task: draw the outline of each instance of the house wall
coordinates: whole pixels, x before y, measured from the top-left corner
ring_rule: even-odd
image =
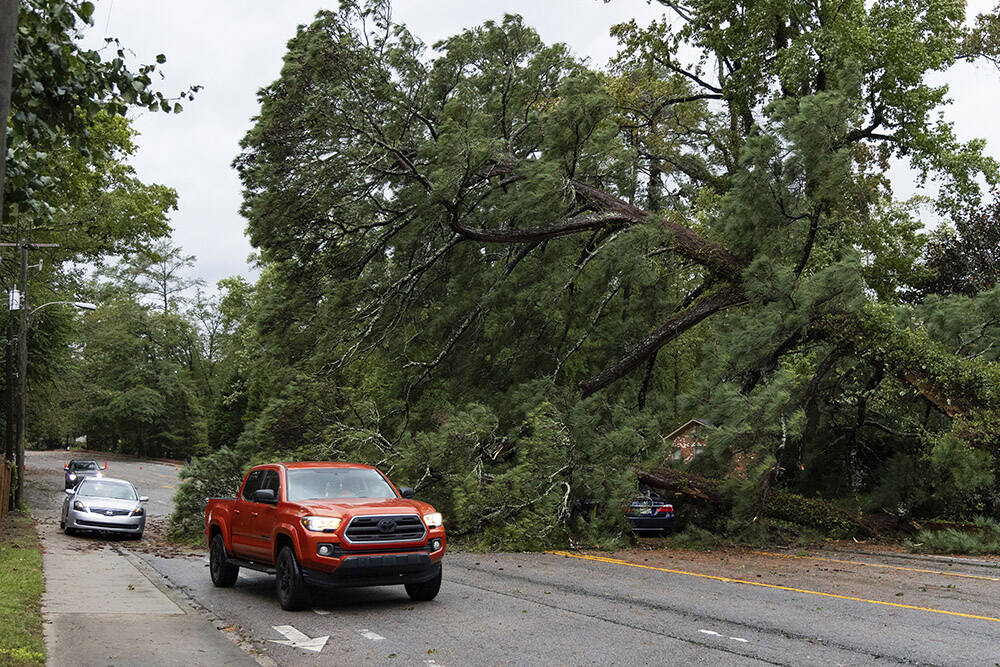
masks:
[[[678,461],[682,461],[686,464],[691,462],[694,458],[704,450],[705,444],[705,438],[698,433],[698,427],[695,426],[675,438],[673,442],[674,450],[673,458]]]

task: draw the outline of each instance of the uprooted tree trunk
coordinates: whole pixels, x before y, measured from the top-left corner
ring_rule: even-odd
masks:
[[[912,532],[915,528],[903,518],[887,515],[856,515],[845,511],[828,502],[818,499],[808,498],[780,489],[772,489],[765,496],[763,506],[764,517],[781,520],[818,529],[833,537],[870,537],[889,533]],[[708,503],[727,508],[733,504],[733,500],[723,489],[722,481],[668,468],[636,469],[638,480],[648,486],[667,492],[677,498],[694,503]]]

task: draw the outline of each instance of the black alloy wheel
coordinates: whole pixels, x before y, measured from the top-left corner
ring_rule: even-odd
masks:
[[[300,610],[308,606],[310,597],[307,586],[303,580],[301,570],[296,556],[292,547],[286,546],[281,548],[278,557],[276,567],[276,593],[279,603],[284,610],[291,611]]]
[[[405,590],[412,601],[429,601],[434,599],[438,595],[442,580],[442,570],[439,569],[437,575],[433,578],[424,582],[413,584],[405,584]]]
[[[210,573],[213,584],[217,587],[232,587],[235,583],[238,577],[239,571],[239,567],[227,562],[226,552],[224,542],[221,534],[216,534],[211,541],[210,550]]]

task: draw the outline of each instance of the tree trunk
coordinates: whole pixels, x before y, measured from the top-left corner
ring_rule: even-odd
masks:
[[[19,4],[17,0],[0,0],[0,131],[0,154],[3,162],[0,166],[0,232],[2,232],[3,213],[5,209],[5,202],[4,198],[7,145],[6,140],[6,130],[11,100],[13,79],[12,73],[17,31]]]

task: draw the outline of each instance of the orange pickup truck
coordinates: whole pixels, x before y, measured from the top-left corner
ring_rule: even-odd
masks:
[[[309,604],[311,587],[332,588],[403,584],[410,598],[419,602],[434,599],[440,587],[446,539],[441,515],[431,505],[413,499],[413,490],[405,487],[398,489],[377,469],[367,465],[324,462],[262,464],[249,471],[236,498],[210,498],[205,509],[205,536],[210,548],[210,575],[215,586],[230,587],[235,584],[241,567],[276,574],[276,598],[285,610],[302,609]]]

